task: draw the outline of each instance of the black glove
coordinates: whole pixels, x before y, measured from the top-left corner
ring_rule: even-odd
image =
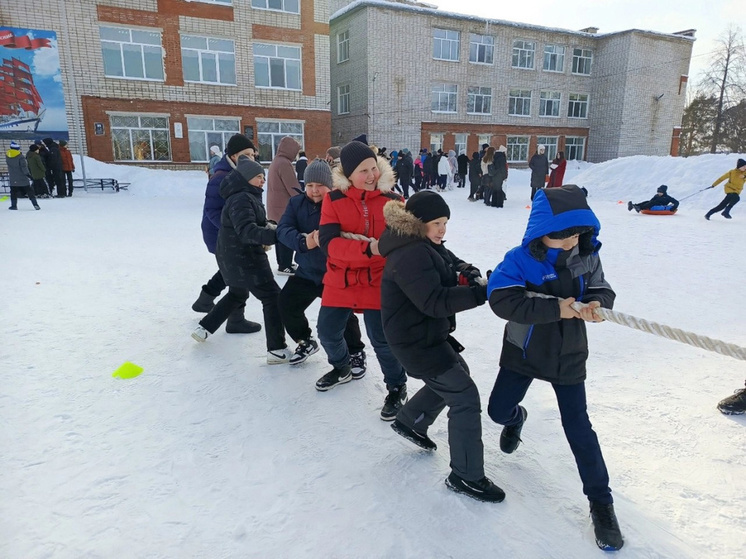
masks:
[[[487,285],[475,285],[470,287],[479,306],[483,305],[487,299]]]
[[[459,277],[459,285],[466,285],[473,286],[478,284],[476,280],[481,277],[481,273],[479,269],[474,266],[470,265],[466,265],[460,270]]]

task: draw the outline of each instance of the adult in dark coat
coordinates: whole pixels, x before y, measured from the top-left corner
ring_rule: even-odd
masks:
[[[469,159],[464,150],[463,149],[459,155],[458,154],[457,161],[458,185],[459,188],[464,188],[468,171]]]
[[[414,172],[414,167],[410,152],[406,148],[401,150],[400,155],[394,168],[394,170],[398,178],[399,183],[402,187],[403,195],[405,199],[409,198],[409,188],[411,185]]]
[[[529,162],[529,167],[531,170],[531,200],[533,200],[536,191],[544,187],[548,173],[549,175],[549,164],[547,156],[545,154],[545,146],[541,144],[537,146],[537,152],[531,158]]]
[[[491,179],[492,195],[490,201],[490,206],[502,208],[506,198],[503,185],[508,176],[508,171],[506,153],[499,149],[495,152],[492,163],[489,166],[489,174]]]
[[[43,141],[48,151],[46,163],[48,178],[48,182],[55,185],[57,189],[57,198],[66,198],[62,159],[58,144],[51,138],[45,138]]]
[[[275,231],[276,226],[268,222],[263,202],[264,170],[260,164],[245,156],[240,156],[236,167],[221,183],[220,194],[225,199],[216,249],[216,254],[221,273],[229,288],[228,292],[200,322],[200,326],[192,335],[199,341],[205,341],[208,333],[213,334],[232,312],[244,305],[250,293],[262,302],[269,364],[286,363],[292,354],[287,348],[278,303],[279,287],[275,281],[264,247],[275,244],[277,240]]]
[[[487,478],[484,472],[479,395],[466,363],[459,353],[464,348],[450,335],[455,329],[455,313],[485,304],[486,290],[478,269],[458,258],[441,244],[451,212],[443,199],[438,193],[423,191],[412,196],[406,205],[398,201],[388,202],[384,209],[387,227],[380,240],[379,247],[386,260],[381,288],[384,331],[392,352],[411,376],[422,379],[425,384],[399,411],[391,428],[424,449],[434,450],[436,446],[426,432],[446,405],[449,409],[448,429],[452,471],[445,482],[448,487],[478,499],[497,502],[504,498],[504,493]],[[459,285],[459,277],[465,278],[464,285]]]
[[[213,166],[212,173],[206,187],[201,226],[204,242],[210,254],[215,254],[222,210],[225,202],[219,191],[221,183],[236,166],[236,162],[241,155],[254,159],[256,152],[254,144],[245,136],[241,134],[235,134],[229,140],[226,146],[225,155]],[[205,313],[210,312],[214,306],[214,301],[226,287],[225,281],[219,269],[203,287],[198,298],[192,306],[193,311]],[[226,322],[226,333],[253,333],[261,330],[261,325],[255,322],[249,321],[244,318],[245,304],[231,313]]]
[[[479,154],[478,152],[474,152],[471,160],[469,163],[469,170],[470,192],[468,200],[472,201],[476,201],[477,192],[479,188],[482,175]]]

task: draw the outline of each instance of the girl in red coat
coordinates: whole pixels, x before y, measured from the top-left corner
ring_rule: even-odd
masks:
[[[550,166],[550,177],[546,188],[553,187],[562,187],[567,162],[563,151],[559,151]]]
[[[388,391],[381,413],[381,419],[393,422],[398,411],[406,401],[406,372],[388,348],[381,321],[381,282],[385,261],[378,249],[378,239],[385,229],[383,207],[390,200],[403,200],[391,191],[395,182],[393,170],[385,159],[377,157],[368,145],[358,141],[352,141],[341,149],[340,163],[333,171],[334,189],[323,199],[319,231],[320,247],[327,255],[327,270],[323,280],[324,286],[318,322],[318,336],[333,369],[317,381],[316,390],[326,391],[337,385],[361,378],[366,373],[356,374],[351,372],[349,351],[344,338],[345,327],[351,312],[363,313],[367,333],[381,367]]]

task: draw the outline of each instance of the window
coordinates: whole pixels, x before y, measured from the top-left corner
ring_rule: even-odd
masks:
[[[240,120],[237,118],[214,118],[209,116],[201,117],[187,117],[187,123],[190,153],[190,160],[193,162],[204,162],[208,161],[210,157],[209,150],[210,146],[216,145],[221,148],[221,152],[223,152],[227,143],[231,136],[240,132]]]
[[[508,114],[518,116],[530,116],[531,94],[531,90],[510,90],[509,95],[509,109]]]
[[[252,7],[256,9],[278,11],[296,14],[299,14],[299,0],[251,0]]]
[[[233,40],[183,35],[181,39],[182,65],[185,81],[194,82],[224,84],[236,84],[234,45]]]
[[[565,158],[569,160],[584,160],[585,137],[565,137]]]
[[[304,145],[304,123],[296,121],[277,121],[257,120],[258,137],[259,147],[259,159],[263,162],[271,162],[275,155],[280,142],[284,136],[289,136],[296,140],[300,144],[302,150]]]
[[[512,67],[517,68],[534,69],[534,59],[535,43],[533,42],[521,40],[515,40],[513,44],[512,63]]]
[[[348,114],[350,111],[350,88],[349,84],[347,85],[338,86],[338,107],[337,114]]]
[[[284,89],[301,90],[301,58],[300,47],[258,43],[254,43],[254,59],[255,83],[257,87]]]
[[[474,114],[491,114],[491,102],[492,98],[491,94],[492,90],[488,87],[469,87],[467,95],[467,113]]]
[[[458,156],[462,151],[466,150],[468,134],[464,133],[455,134],[455,143],[454,150]]]
[[[559,117],[561,98],[561,92],[547,91],[540,91],[540,102],[539,115],[544,116]]]
[[[451,84],[434,84],[432,91],[432,112],[446,112],[453,113],[457,112],[457,85]]]
[[[459,61],[459,32],[455,31],[439,29],[433,29],[433,59]]]
[[[494,40],[493,36],[474,34],[470,34],[469,55],[469,62],[473,63],[488,64],[493,64]]]
[[[544,55],[543,70],[555,72],[564,72],[564,64],[565,48],[557,45],[545,45],[544,50]]]
[[[508,162],[519,162],[524,163],[528,161],[529,137],[515,136],[507,136],[507,158]]]
[[[168,116],[152,116],[131,114],[123,115],[110,115],[110,122],[112,137],[114,160],[119,161],[171,161],[169,138],[169,129]]]
[[[592,62],[592,50],[588,49],[574,48],[573,50],[572,73],[575,74],[590,75]]]
[[[569,118],[587,118],[588,106],[588,94],[569,94],[568,115]]]
[[[349,31],[345,31],[337,35],[337,52],[338,64],[349,60]]]
[[[226,6],[232,5],[232,0],[195,0],[204,3],[216,4],[223,5],[228,5]]]
[[[435,154],[439,149],[442,149],[444,134],[431,134],[430,139],[430,149],[431,153]]]
[[[555,158],[557,154],[558,142],[558,137],[545,137],[539,136],[536,143],[544,145],[546,149],[545,153],[550,162]]]
[[[105,76],[147,80],[157,80],[162,81],[164,77],[163,60],[163,51],[161,45],[161,32],[113,27],[99,27]]]

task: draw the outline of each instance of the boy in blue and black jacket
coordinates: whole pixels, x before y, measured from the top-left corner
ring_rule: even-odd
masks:
[[[589,500],[597,544],[603,549],[620,549],[624,543],[614,512],[608,474],[597,438],[587,414],[585,385],[588,345],[585,322],[600,322],[592,310],[597,307],[612,308],[616,295],[605,279],[598,252],[601,246],[597,239],[600,223],[588,205],[585,194],[577,186],[569,185],[559,188],[537,190],[526,231],[521,245],[509,251],[490,277],[488,288],[489,305],[495,314],[508,321],[505,329],[499,372],[489,401],[488,414],[495,422],[504,425],[500,441],[501,451],[511,453],[518,447],[522,428],[528,414],[520,404],[533,380],[538,379],[550,382],[556,394],[564,430],[577,464],[584,491]],[[588,305],[576,310],[572,305],[577,301]]]

